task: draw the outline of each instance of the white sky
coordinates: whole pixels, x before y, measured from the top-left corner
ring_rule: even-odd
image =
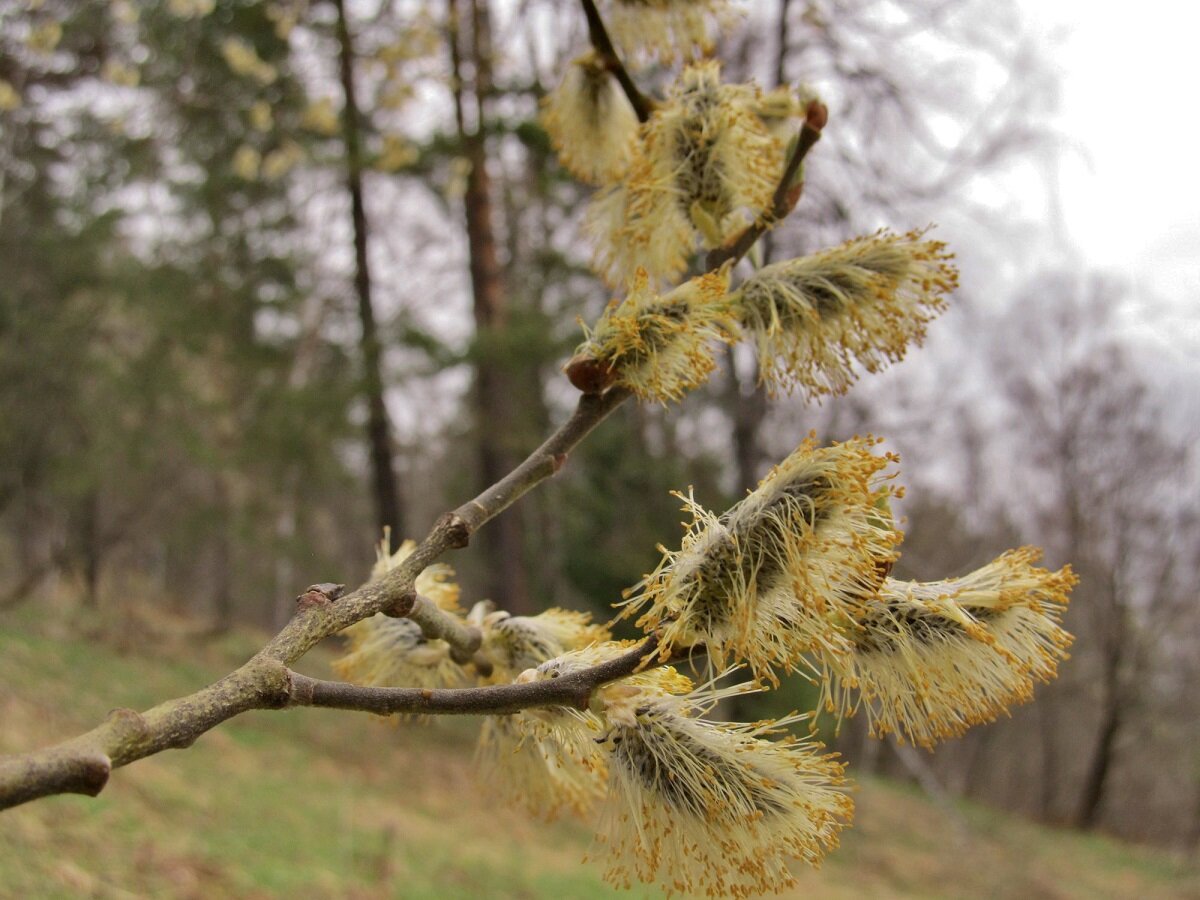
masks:
[[[1078,145],[1064,154],[1060,175],[1062,214],[1069,240],[1077,246],[1085,263],[1126,275],[1139,293],[1158,295],[1179,309],[1181,328],[1190,320],[1190,343],[1200,351],[1200,160],[1200,44],[1200,5],[1184,0],[1140,0],[1133,4],[1076,0],[1026,0],[1027,15],[1049,32],[1062,29],[1055,58],[1063,74],[1061,126],[1065,137]]]

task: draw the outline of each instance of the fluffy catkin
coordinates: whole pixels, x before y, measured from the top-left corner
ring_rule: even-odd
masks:
[[[572,62],[559,86],[545,98],[541,119],[564,166],[579,179],[594,184],[610,183],[622,179],[628,171],[637,151],[639,126],[636,114],[620,87],[603,62],[593,52],[583,55]]]
[[[701,893],[714,897],[744,897],[781,890],[795,883],[787,862],[793,858],[815,865],[838,843],[838,833],[853,813],[852,802],[843,789],[843,769],[833,756],[822,754],[820,745],[790,738],[768,739],[801,717],[750,725],[708,721],[703,716],[720,697],[743,692],[743,686],[718,691],[709,686],[691,695],[652,697],[612,724],[603,743],[608,759],[608,795],[603,809],[597,850],[607,864],[606,879],[619,887],[629,887],[633,881],[656,882],[669,892]]]
[[[768,207],[783,169],[783,142],[772,135],[759,115],[762,93],[752,85],[721,83],[718,63],[704,62],[686,67],[645,126],[645,138],[624,182],[596,193],[588,212],[588,230],[596,245],[594,264],[610,284],[625,284],[640,267],[654,280],[673,279],[681,273],[698,244],[715,247]]]
[[[1041,551],[1028,547],[1010,551],[986,566],[960,578],[930,583],[914,583],[887,579],[879,593],[856,614],[846,628],[851,647],[822,654],[824,706],[839,716],[864,708],[874,735],[895,733],[925,747],[960,734],[973,725],[993,720],[1013,706],[1031,699],[1035,682],[1053,680],[1073,638],[1059,624],[1076,578],[1068,566],[1056,572],[1035,566]]]
[[[770,473],[752,493],[720,517],[708,512],[688,498],[683,498],[694,517],[679,551],[665,551],[661,564],[626,599],[624,616],[639,613],[638,627],[659,632],[663,659],[678,648],[704,644],[717,659],[745,660],[756,677],[778,680],[772,668],[794,669],[802,663],[802,655],[822,648],[843,649],[849,641],[837,625],[879,587],[882,565],[893,559],[900,535],[878,507],[893,492],[883,471],[896,458],[871,452],[877,442],[869,437],[821,448],[809,439]]]
[[[734,314],[757,343],[761,379],[772,388],[799,388],[811,396],[844,392],[856,379],[855,365],[874,372],[903,358],[909,344],[923,340],[927,324],[945,308],[944,295],[956,287],[958,275],[942,242],[925,240],[923,231],[900,235],[883,231],[813,255],[768,265],[751,276],[731,295]]]
[[[629,388],[641,399],[662,402],[677,401],[689,390],[703,383],[715,367],[714,344],[732,339],[733,322],[728,313],[726,294],[728,283],[727,269],[700,276],[661,296],[654,291],[644,270],[639,270],[625,300],[611,302],[576,354],[590,357],[613,371],[616,383]]]

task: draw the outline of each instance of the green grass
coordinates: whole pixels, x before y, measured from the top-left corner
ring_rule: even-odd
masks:
[[[596,865],[579,862],[591,839],[586,827],[575,822],[535,823],[491,801],[471,775],[473,726],[465,721],[395,728],[370,717],[327,710],[249,713],[202,737],[191,750],[169,752],[117,771],[98,799],[59,796],[0,814],[0,897],[401,897],[410,900],[456,897],[593,898],[613,896]],[[1048,829],[967,803],[951,818],[908,788],[870,780],[858,789],[856,824],[820,871],[802,871],[795,898],[1200,898],[1200,873],[1173,856],[1095,836]],[[49,630],[28,611],[0,619],[0,752],[13,752],[61,739],[93,724],[114,706],[140,707],[199,688],[245,658],[254,642],[244,634],[196,648],[182,641],[154,641],[148,655],[121,654],[104,640],[72,638],[65,629]],[[327,675],[327,658],[318,653],[305,669]],[[643,889],[618,896],[658,897]]]

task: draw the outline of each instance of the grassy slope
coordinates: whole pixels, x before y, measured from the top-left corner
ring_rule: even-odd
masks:
[[[398,730],[367,716],[306,710],[246,715],[202,738],[190,751],[166,753],[117,772],[101,799],[58,797],[0,815],[0,896],[7,897],[477,897],[584,898],[611,896],[594,864],[579,864],[590,834],[577,823],[538,824],[489,802],[471,777],[471,728],[467,721]],[[910,790],[872,781],[858,790],[856,824],[821,871],[802,871],[796,897],[1200,898],[1200,875],[1164,854],[1128,847],[1106,839],[1050,830],[965,804],[958,824]],[[123,656],[96,642],[51,639],[30,626],[26,618],[0,618],[0,752],[16,751],[66,736],[95,722],[114,706],[139,707],[192,690],[226,670],[250,650],[244,637],[196,652],[159,643],[155,658]],[[657,893],[636,891],[616,896],[651,897]],[[309,668],[320,674],[325,664],[319,657]]]

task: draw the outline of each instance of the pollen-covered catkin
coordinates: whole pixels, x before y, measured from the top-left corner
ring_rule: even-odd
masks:
[[[783,142],[772,135],[758,113],[763,96],[756,86],[722,83],[718,63],[710,61],[687,66],[645,126],[645,138],[624,182],[597,193],[588,212],[588,229],[596,244],[595,265],[610,284],[626,283],[638,268],[644,268],[653,279],[671,279],[680,274],[698,243],[708,247],[717,246],[742,227],[768,207],[783,169]]]
[[[565,811],[584,812],[601,793],[605,772],[603,760],[594,743],[599,728],[583,716],[549,716],[527,711],[509,716],[486,716],[478,741],[476,757],[483,786],[503,801],[520,806],[541,817],[552,818]],[[552,608],[536,616],[512,616],[504,612],[493,612],[483,618],[483,653],[495,664],[491,681],[505,684],[526,677],[522,674],[566,653],[606,641],[610,636],[606,628],[591,623],[589,614]]]
[[[603,61],[592,52],[573,60],[559,86],[546,97],[541,119],[564,166],[579,179],[592,184],[610,183],[622,179],[628,171],[637,151],[639,124],[633,108]]]
[[[1034,683],[1052,681],[1072,639],[1059,623],[1076,579],[1068,566],[1056,572],[1035,566],[1041,551],[1028,547],[1008,552],[986,566],[960,578],[927,584],[887,580],[880,591],[847,625],[851,648],[822,654],[824,706],[839,716],[864,708],[873,734],[895,733],[925,747],[960,734],[973,725],[994,720],[1011,706],[1031,700]]]
[[[576,352],[612,368],[616,383],[629,388],[640,398],[664,403],[680,399],[687,391],[703,383],[715,367],[714,343],[731,340],[733,323],[727,312],[726,290],[728,285],[727,269],[690,280],[663,296],[651,289],[645,270],[639,270],[628,295],[622,302],[612,302]]]
[[[614,41],[625,56],[640,60],[656,58],[664,64],[697,53],[707,53],[712,50],[714,37],[721,26],[730,24],[735,12],[730,0],[610,0],[604,7],[605,19]]]
[[[945,308],[944,295],[957,287],[957,272],[943,243],[924,239],[924,232],[898,234],[882,231],[816,254],[766,266],[745,280],[731,296],[735,315],[757,344],[761,379],[772,388],[799,388],[811,396],[844,392],[856,379],[855,364],[873,373],[903,358],[909,344],[921,342],[929,322]]]
[[[802,655],[824,647],[844,649],[849,639],[837,625],[876,591],[881,580],[881,566],[893,559],[900,535],[878,507],[893,492],[883,471],[896,458],[871,452],[877,442],[868,437],[820,448],[810,438],[769,474],[751,494],[719,517],[685,498],[694,519],[679,551],[666,552],[660,565],[625,601],[626,615],[642,613],[637,626],[658,632],[664,658],[677,648],[703,644],[718,659],[744,659],[756,676],[777,680],[773,667],[792,669],[802,665]]]
[[[483,635],[482,651],[495,665],[494,678],[501,683],[510,682],[527,669],[533,668],[570,650],[580,649],[596,642],[608,640],[611,636],[604,626],[591,623],[591,614],[555,608],[551,608],[535,616],[514,616],[502,611],[491,613],[484,617],[482,624]]]
[[[607,865],[606,880],[626,888],[634,881],[657,882],[668,891],[742,897],[781,890],[795,883],[787,862],[793,858],[815,865],[838,843],[838,833],[853,813],[852,802],[843,790],[843,766],[817,745],[790,738],[767,739],[802,717],[750,725],[708,721],[702,717],[720,697],[744,691],[740,685],[732,690],[701,689],[692,695],[649,698],[609,730],[603,743],[608,759],[608,795],[602,813],[598,849]]]

